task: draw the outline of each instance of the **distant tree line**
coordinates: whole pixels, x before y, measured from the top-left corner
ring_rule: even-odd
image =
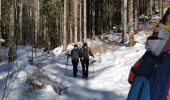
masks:
[[[4,46],[9,46],[11,52],[15,52],[15,45],[29,45],[33,46],[37,48],[44,48],[47,50],[51,50],[58,46],[63,45],[63,50],[66,50],[69,43],[75,43],[84,40],[88,38],[95,38],[96,35],[101,35],[111,31],[114,25],[117,25],[122,28],[122,41],[123,43],[127,40],[126,37],[133,38],[134,34],[138,29],[139,18],[138,16],[142,14],[149,15],[153,13],[158,9],[161,17],[163,14],[163,9],[170,5],[170,0],[0,0],[0,38],[6,39],[4,40],[7,42],[0,44]],[[131,25],[129,34],[127,34],[127,24]]]

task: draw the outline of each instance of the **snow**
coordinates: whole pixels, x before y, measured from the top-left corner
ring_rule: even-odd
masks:
[[[159,14],[156,14],[152,16],[152,19],[155,19],[160,20],[160,18]]]
[[[0,43],[6,42],[5,41],[5,40],[1,38],[0,39]]]
[[[80,62],[78,68],[78,78],[73,78],[72,72],[72,68],[71,59],[69,59],[68,65],[66,71],[66,61],[67,59],[66,52],[62,52],[62,46],[55,49],[49,54],[45,53],[42,49],[36,49],[36,57],[31,64],[29,61],[31,59],[32,51],[31,53],[32,47],[28,46],[21,46],[17,48],[17,60],[13,64],[13,68],[11,69],[15,72],[10,74],[17,79],[14,82],[14,78],[10,77],[8,83],[13,80],[13,85],[10,84],[9,87],[11,86],[13,87],[5,93],[9,95],[5,97],[5,100],[28,100],[26,99],[33,100],[126,100],[130,86],[127,80],[128,78],[129,71],[132,65],[142,56],[145,51],[145,46],[144,46],[146,39],[145,31],[140,31],[135,37],[137,43],[134,47],[118,46],[113,50],[112,48],[108,49],[105,53],[99,53],[98,51],[94,58],[98,60],[101,59],[101,62],[97,60],[94,64],[90,64],[89,69],[89,80],[82,79],[82,70]],[[43,82],[50,83],[41,89],[36,89],[29,92],[29,86],[26,82],[27,76],[33,75]],[[0,98],[2,98],[3,91],[4,85],[5,80],[9,66],[8,62],[4,62],[0,64],[0,87],[1,91],[0,94]],[[67,93],[61,92],[61,95],[58,95],[50,84],[58,84],[62,87],[68,87]],[[103,43],[99,39],[94,41],[86,40],[90,46],[102,44]],[[70,49],[74,47],[71,45],[69,45],[68,50],[72,50]],[[38,72],[38,68],[40,69]],[[20,70],[18,74],[19,68]],[[35,52],[34,55],[35,57]]]

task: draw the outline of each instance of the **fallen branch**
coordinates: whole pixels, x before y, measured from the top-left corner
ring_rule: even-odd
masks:
[[[44,82],[36,79],[32,77],[28,77],[27,81],[27,85],[28,83],[31,87],[31,90],[37,89],[41,89],[46,86],[49,85],[51,85],[55,92],[59,95],[63,94],[62,93],[62,92],[67,93],[68,89],[68,87],[62,85],[62,83],[58,84],[57,82],[53,83]]]

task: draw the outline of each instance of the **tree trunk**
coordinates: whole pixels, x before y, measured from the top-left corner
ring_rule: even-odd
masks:
[[[129,18],[129,29],[130,27],[129,31],[130,29],[129,34],[129,46],[133,46],[135,42],[134,39],[134,28],[133,15],[133,0],[129,0],[129,6],[128,4],[129,11],[129,15],[128,13],[129,17],[128,20]]]
[[[48,32],[47,19],[47,15],[45,15],[45,22],[44,29],[44,33],[45,47],[46,51],[49,52],[50,48],[50,39],[49,41],[50,37],[49,39],[49,33],[46,32]]]
[[[134,10],[135,18],[134,22],[135,20],[134,25],[134,29],[136,33],[139,29],[139,18],[138,20],[139,16],[138,13],[139,7],[138,9],[139,6],[138,5],[139,1],[138,0],[134,1],[135,3],[135,10],[134,8],[135,12]]]
[[[72,43],[73,43],[73,21],[72,12],[73,14],[72,4],[73,0],[69,0],[69,6],[68,4],[69,11],[68,9],[69,19],[69,42]]]
[[[20,26],[19,24],[20,28],[20,37],[19,35],[20,39],[19,37],[19,42],[22,43],[22,38],[23,40],[22,36],[23,38],[22,33],[22,18],[23,12],[22,14],[23,9],[22,11],[23,7],[23,0],[20,0],[20,9],[19,18],[19,22]]]
[[[169,6],[170,4],[170,0],[167,0],[167,6]]]
[[[8,62],[10,62],[14,61],[16,57],[16,53],[14,39],[14,1],[11,1],[10,14],[10,23],[9,28],[10,32],[9,37],[9,47],[8,58]]]
[[[67,7],[67,2],[68,1],[64,0],[64,28],[63,41],[63,50],[66,51],[67,47],[67,26],[66,28],[67,24],[66,22],[67,18],[66,15],[67,17],[67,11],[66,13]]]
[[[82,7],[81,0],[80,1],[80,41],[82,41]]]
[[[72,21],[70,24],[70,41],[72,44],[73,40],[73,32],[72,25]]]
[[[159,0],[159,5],[160,17],[164,16],[163,15],[163,1],[161,0]]]
[[[123,28],[122,26],[123,30],[122,37],[122,42],[123,44],[126,40],[127,28],[127,0],[122,0],[121,5],[122,3],[121,8],[122,9],[121,12],[122,10],[121,14],[122,24]]]
[[[63,39],[62,41],[63,37],[63,33],[62,35],[63,31],[63,25],[64,27],[63,22],[63,18],[64,20],[63,15],[64,15],[63,12],[63,7],[61,7],[60,11],[59,20],[60,18],[59,23],[59,27],[60,25],[59,32],[59,36],[60,36],[59,40],[61,43],[62,45],[63,43]]]
[[[77,28],[78,24],[77,23],[77,4],[78,6],[77,2],[79,1],[75,0],[74,1],[74,18],[75,16],[74,21],[74,31],[75,29],[74,34],[75,32],[74,37],[74,42],[77,43],[77,30],[78,32]]]
[[[1,0],[0,1],[0,39],[2,39],[1,29],[2,25],[1,16]],[[1,49],[1,40],[0,42],[0,51]]]
[[[84,40],[88,39],[87,38],[87,13],[86,0],[84,0]]]
[[[1,7],[1,0],[0,1],[0,39],[3,39],[2,38],[2,28],[1,30],[2,24],[1,11],[2,10]],[[2,62],[1,47],[1,42],[3,41],[0,40],[0,62]]]
[[[47,34],[47,16],[45,14],[44,19],[44,37],[43,35],[45,43],[47,43],[46,39],[47,37],[46,38]]]
[[[92,34],[92,37],[94,40],[96,32],[98,35],[99,31],[98,27],[99,25],[99,2],[97,1],[95,1],[94,6],[95,6],[94,11],[95,9],[95,18],[94,16],[95,20],[94,25],[95,26],[94,31]]]
[[[38,37],[39,27],[39,13],[40,5],[39,0],[36,0],[34,1],[35,3],[34,7],[35,5],[35,41],[34,39],[36,45],[38,41]]]

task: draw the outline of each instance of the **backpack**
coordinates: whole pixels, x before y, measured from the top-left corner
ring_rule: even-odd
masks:
[[[73,48],[72,55],[72,60],[78,60],[79,58],[79,51],[78,50],[74,50]]]
[[[84,48],[81,48],[82,57],[86,58],[84,59],[89,59],[89,55],[90,51],[88,46],[87,50],[84,50]]]

